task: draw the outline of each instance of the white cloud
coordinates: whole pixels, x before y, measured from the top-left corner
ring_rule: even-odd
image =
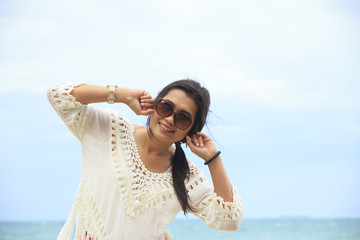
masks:
[[[230,99],[234,104],[245,105],[263,106],[275,109],[305,109],[309,110],[314,109],[330,110],[345,108],[354,109],[359,107],[359,97],[354,95],[351,87],[346,82],[336,81],[327,82],[322,79],[299,79],[294,74],[294,78],[268,78],[254,77],[249,75],[244,71],[228,67],[220,67],[212,65],[204,65],[198,68],[194,67],[194,74],[201,79],[206,79],[205,85],[206,85],[214,97],[227,100]]]
[[[213,95],[223,97],[231,98],[233,102],[244,104],[262,104],[274,107],[287,107],[291,104],[297,103],[297,105],[301,104],[298,99],[294,99],[294,92],[291,92],[291,81],[284,79],[260,79],[249,77],[242,71],[229,68],[224,68],[212,66],[204,66],[198,71],[202,74],[201,78],[206,79],[206,85],[212,93]],[[292,103],[288,102],[292,100]]]
[[[197,61],[207,59],[205,60],[214,59],[217,55],[217,51],[213,46],[207,45],[201,45],[189,50],[187,50],[183,53],[181,53],[182,57],[185,61],[189,60],[193,60]]]
[[[25,6],[43,17],[31,16],[24,18],[18,17],[14,23],[6,18],[4,23],[8,26],[4,32],[5,36],[16,41],[7,45],[9,55],[6,60],[0,63],[0,92],[18,91],[18,90],[43,92],[43,86],[60,80],[79,79],[97,80],[101,84],[109,79],[131,79],[140,86],[150,86],[149,79],[166,78],[184,72],[205,81],[213,95],[226,96],[245,104],[262,104],[276,108],[302,108],[317,107],[340,102],[345,103],[358,101],[358,98],[340,94],[334,97],[332,89],[337,89],[341,82],[325,90],[314,76],[297,83],[292,77],[280,77],[279,74],[268,73],[267,62],[297,68],[301,68],[314,56],[341,48],[342,44],[337,44],[342,34],[332,37],[333,25],[337,31],[345,26],[348,20],[342,16],[331,17],[327,12],[320,9],[321,4],[308,1],[296,1],[296,4],[280,1],[170,1],[159,1],[154,5],[135,6],[132,2],[124,3],[90,1],[90,3],[65,1],[51,4],[46,1],[38,1]],[[253,69],[261,71],[266,77],[253,76],[246,67],[238,68],[251,61]],[[57,21],[47,16],[48,12],[55,14]],[[135,18],[130,18],[132,10],[137,10]],[[12,55],[18,49],[22,49],[18,56]],[[325,75],[332,75],[330,70]],[[191,31],[186,27],[193,27]],[[113,5],[111,9],[106,8]]]
[[[15,22],[11,28],[6,32],[4,34],[5,37],[12,40],[21,40],[38,39],[42,39],[55,34],[59,32],[61,28],[60,24],[56,22],[45,19],[26,18],[16,23]]]
[[[190,16],[195,16],[199,14],[201,12],[199,11],[204,11],[200,8],[196,8],[196,6],[193,6],[197,3],[193,1],[167,1],[166,3],[167,7],[170,11],[174,11],[179,12],[185,15]]]

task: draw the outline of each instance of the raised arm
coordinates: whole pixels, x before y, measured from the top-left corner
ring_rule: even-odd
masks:
[[[106,102],[109,90],[106,86],[96,86],[78,82],[62,82],[55,85],[47,91],[47,96],[50,103],[55,110],[68,127],[79,140],[81,140],[83,134],[88,107],[88,103]],[[137,115],[148,115],[153,111],[154,101],[146,91],[142,90],[122,88],[116,88],[115,93],[116,93],[115,100],[117,102],[121,102],[127,104]]]
[[[214,187],[214,191],[218,196],[222,197],[224,201],[229,202],[233,202],[233,196],[232,185],[227,175],[220,155],[208,164],[208,165]],[[187,135],[187,143],[190,148],[192,152],[201,158],[206,161],[213,157],[217,152],[215,145],[212,141],[210,137],[209,137],[203,133],[196,133],[191,138]]]
[[[239,228],[242,218],[242,202],[240,197],[235,188],[231,183],[226,173],[221,157],[217,153],[215,145],[209,137],[203,133],[197,133],[191,137],[187,136],[187,143],[193,153],[194,153],[205,161],[209,160],[215,156],[215,157],[208,165],[212,180],[213,186],[209,183],[204,175],[198,169],[193,170],[190,174],[193,178],[189,180],[190,190],[189,195],[191,196],[193,205],[195,209],[194,214],[200,218],[210,227],[217,230],[235,231]]]
[[[115,103],[124,103],[128,105],[137,115],[147,115],[153,112],[154,100],[149,93],[143,90],[124,88],[117,87],[115,91]],[[108,87],[83,84],[73,89],[71,95],[75,97],[77,101],[83,104],[95,103],[100,102],[106,102],[109,91]]]

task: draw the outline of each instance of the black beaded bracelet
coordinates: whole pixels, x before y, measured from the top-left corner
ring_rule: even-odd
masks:
[[[205,162],[204,161],[204,165],[207,165],[217,157],[220,155],[221,151],[218,151],[212,158]]]

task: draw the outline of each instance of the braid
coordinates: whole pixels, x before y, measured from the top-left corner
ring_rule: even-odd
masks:
[[[176,89],[183,90],[189,98],[193,99],[197,106],[197,110],[192,128],[187,132],[187,135],[191,135],[202,130],[206,122],[207,115],[209,111],[210,101],[210,96],[208,90],[195,81],[190,79],[182,79],[169,84],[162,89],[159,93],[155,100],[156,101],[166,96],[171,90]],[[180,145],[181,142],[186,142],[185,138],[175,143],[176,147],[175,154],[172,160],[172,168],[173,186],[178,199],[181,206],[185,214],[190,211],[195,211],[190,205],[190,200],[185,185],[185,180],[190,171],[188,163],[186,159],[185,154],[183,150]],[[148,115],[147,124],[148,130],[150,137],[152,134],[150,125],[151,121],[150,121],[152,114]]]
[[[176,147],[175,154],[172,160],[172,173],[174,189],[180,204],[185,215],[190,211],[193,211],[189,203],[189,199],[187,191],[185,185],[185,179],[187,175],[188,173],[189,175],[189,166],[184,152],[179,141],[175,143]]]

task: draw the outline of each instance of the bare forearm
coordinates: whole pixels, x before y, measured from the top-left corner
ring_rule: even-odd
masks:
[[[124,103],[130,107],[137,115],[148,115],[153,112],[154,103],[154,99],[146,91],[137,89],[121,88],[117,87],[115,90],[115,103]],[[83,104],[95,103],[102,102],[106,102],[108,97],[109,91],[108,87],[102,86],[88,85],[84,84],[77,87],[75,87],[71,93],[76,99],[79,102]]]
[[[232,202],[233,200],[232,185],[227,175],[223,164],[220,155],[217,155],[208,165],[209,169],[212,179],[214,187],[214,191],[218,196],[222,197],[224,201],[228,202]],[[201,132],[196,132],[198,133],[186,137],[186,143],[190,148],[192,152],[205,161],[207,161],[210,159],[218,152],[216,147],[210,137],[205,134]]]
[[[108,87],[83,84],[79,86],[74,88],[74,89],[71,93],[76,99],[78,101],[83,104],[95,103],[100,102],[105,102],[107,101],[108,91],[109,93]],[[128,96],[127,92],[125,88],[116,88],[115,102],[121,102],[125,103],[126,100]]]
[[[217,195],[221,197],[227,202],[232,202],[233,200],[232,185],[226,173],[222,160],[220,156],[218,156],[218,157],[208,164],[209,169],[212,179],[214,187],[214,191]]]

